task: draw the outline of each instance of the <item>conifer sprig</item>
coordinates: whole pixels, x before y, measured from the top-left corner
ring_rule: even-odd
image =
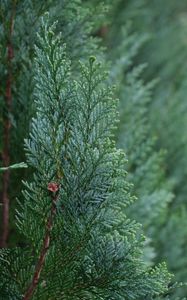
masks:
[[[14,294],[14,299],[44,299],[67,300],[90,299],[105,300],[112,299],[117,300],[126,299],[130,300],[151,299],[167,291],[170,277],[164,264],[153,269],[147,268],[142,259],[142,249],[144,242],[144,238],[140,233],[138,224],[126,218],[125,209],[133,200],[130,194],[130,185],[126,181],[126,174],[125,167],[126,161],[124,153],[116,149],[112,137],[113,130],[116,125],[116,109],[117,101],[113,99],[112,88],[108,87],[104,68],[92,56],[87,63],[81,63],[79,72],[76,77],[71,75],[71,64],[65,53],[65,48],[61,41],[61,37],[54,34],[55,25],[49,26],[49,17],[45,16],[42,21],[36,49],[35,76],[35,92],[36,116],[33,120],[30,136],[26,142],[27,164],[34,169],[33,180],[30,184],[25,181],[24,202],[20,202],[20,207],[17,214],[17,223],[20,233],[25,237],[25,249],[12,249],[0,252],[1,267],[0,280],[0,293],[10,299]],[[58,198],[50,198],[53,192],[58,192]]]

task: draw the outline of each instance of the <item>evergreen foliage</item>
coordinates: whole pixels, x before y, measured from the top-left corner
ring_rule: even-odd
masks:
[[[66,42],[66,51],[71,59],[72,63],[72,73],[76,73],[79,59],[87,59],[89,53],[93,53],[98,56],[101,52],[98,48],[98,37],[93,37],[92,33],[97,31],[99,25],[104,18],[107,7],[102,2],[96,6],[89,3],[83,5],[82,1],[76,0],[50,1],[52,0],[42,1],[29,0],[17,1],[3,0],[0,4],[0,38],[1,42],[0,49],[0,79],[1,83],[0,110],[0,133],[2,137],[5,136],[5,122],[9,122],[9,131],[8,146],[6,150],[10,160],[7,164],[4,160],[4,154],[5,142],[3,137],[0,141],[1,163],[5,167],[18,161],[25,161],[25,156],[23,150],[23,140],[28,135],[28,131],[30,127],[30,121],[34,111],[32,98],[34,86],[33,85],[33,68],[34,46],[36,39],[36,33],[38,29],[40,17],[48,10],[50,14],[51,23],[58,19],[59,21],[55,33],[62,32],[64,44]],[[21,188],[21,178],[28,178],[30,169],[9,174],[11,183],[15,188],[7,191],[7,194],[10,199],[11,224],[15,222],[13,214],[16,204],[14,199],[20,194]],[[14,244],[21,240],[16,237],[14,226],[10,226],[10,234],[9,243]],[[10,105],[5,102],[6,98],[9,72],[11,76],[10,90],[11,94]],[[9,47],[11,50],[11,61],[8,60]],[[1,189],[3,189],[3,177],[1,183]]]
[[[36,115],[32,122],[30,137],[25,143],[28,165],[34,170],[32,182],[25,182],[24,202],[20,201],[20,207],[17,214],[17,225],[25,240],[25,249],[18,248],[1,250],[0,294],[2,299],[31,299],[36,299],[152,299],[166,292],[170,276],[163,264],[153,269],[146,267],[142,260],[141,250],[143,247],[144,239],[140,233],[138,225],[125,216],[125,208],[133,199],[130,195],[125,170],[126,160],[122,151],[116,149],[111,135],[116,124],[116,102],[112,95],[112,88],[107,86],[105,72],[102,66],[91,56],[88,62],[80,64],[77,79],[71,72],[71,64],[60,36],[55,34],[55,27],[47,25],[47,16],[42,21],[36,48],[34,91]]]

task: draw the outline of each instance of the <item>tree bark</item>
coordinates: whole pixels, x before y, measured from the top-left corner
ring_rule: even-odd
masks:
[[[8,72],[6,84],[5,96],[5,100],[6,114],[3,121],[3,148],[2,155],[3,167],[8,167],[10,164],[10,138],[11,122],[9,116],[11,112],[12,108],[12,61],[14,54],[12,42],[12,38],[14,26],[15,8],[15,1],[12,8],[10,23],[8,38],[7,47],[7,68]],[[9,231],[9,207],[10,201],[9,197],[8,192],[10,177],[10,171],[6,169],[2,176],[2,234],[0,243],[0,247],[7,247],[7,242]]]

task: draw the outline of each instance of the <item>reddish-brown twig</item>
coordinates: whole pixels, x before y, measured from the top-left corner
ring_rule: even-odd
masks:
[[[56,192],[54,193],[52,193],[52,205],[49,218],[48,218],[46,226],[46,230],[45,235],[42,246],[38,261],[37,262],[32,280],[28,288],[25,293],[23,300],[30,300],[38,284],[40,277],[41,272],[45,262],[46,257],[50,244],[50,236],[53,225],[53,222],[56,211],[56,204],[58,197]]]

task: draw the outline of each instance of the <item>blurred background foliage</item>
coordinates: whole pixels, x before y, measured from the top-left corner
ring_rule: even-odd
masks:
[[[119,146],[123,146],[128,155],[130,164],[129,166],[135,190],[139,198],[132,212],[134,217],[142,222],[148,234],[152,238],[155,251],[154,261],[166,260],[169,268],[175,275],[178,281],[187,281],[187,234],[186,225],[187,187],[186,183],[187,177],[187,162],[186,158],[187,148],[187,132],[186,69],[187,45],[186,39],[187,25],[187,2],[171,0],[165,1],[137,1],[132,1],[115,1],[115,8],[111,12],[112,27],[110,41],[114,50],[120,44],[121,36],[119,28],[125,26],[130,20],[130,36],[137,35],[139,39],[145,35],[145,40],[140,46],[130,67],[129,72],[140,64],[146,64],[141,73],[141,81],[134,83],[131,79],[131,93],[134,92],[134,102],[132,94],[129,95],[128,75],[124,76],[127,84],[122,86],[125,91],[121,98],[121,117],[120,132],[118,136]],[[155,206],[149,207],[154,204],[146,182],[156,183],[155,177],[158,181],[153,190],[154,199],[158,198]],[[151,87],[151,96],[145,94],[145,88],[157,78],[155,86]],[[187,295],[187,290],[184,286],[183,289],[174,293],[174,297]],[[142,150],[143,160],[141,156],[141,150],[152,139],[151,151]],[[152,223],[153,219],[149,216],[157,212],[156,222]],[[136,146],[143,135],[145,140],[140,143],[141,149]],[[132,138],[133,134],[128,135],[129,131],[134,131],[134,142]],[[153,156],[158,156],[154,161],[149,162]],[[158,213],[159,202],[162,208]],[[140,105],[144,105],[142,114]],[[144,133],[140,130],[144,124]],[[143,202],[147,193],[146,204]],[[135,91],[138,84],[139,93]],[[142,90],[142,81],[145,86]],[[138,41],[136,37],[134,44]],[[115,43],[112,42],[115,37]],[[137,120],[139,115],[139,123]]]

